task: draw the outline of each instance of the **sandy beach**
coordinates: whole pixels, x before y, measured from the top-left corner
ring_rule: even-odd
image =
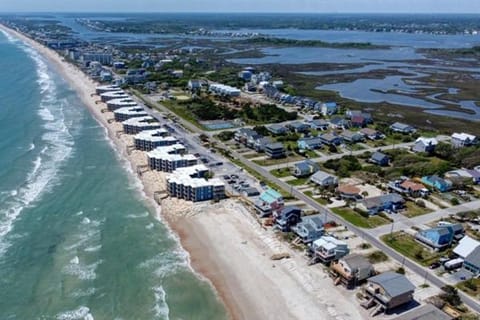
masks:
[[[190,255],[191,263],[194,269],[209,280],[214,286],[227,307],[232,319],[362,319],[367,318],[358,305],[352,292],[333,286],[331,280],[321,266],[306,266],[307,262],[302,253],[296,251],[277,239],[273,232],[261,228],[242,203],[237,200],[231,199],[215,204],[208,203],[194,204],[175,199],[167,199],[162,202],[162,215],[179,237],[182,245]],[[133,145],[133,137],[124,134],[116,135],[122,128],[121,123],[109,122],[113,117],[113,113],[101,111],[107,107],[102,103],[97,103],[98,97],[93,95],[97,84],[89,78],[77,67],[67,62],[57,53],[18,33],[0,26],[4,30],[26,42],[52,63],[75,91],[97,121],[105,127],[111,140],[121,156],[129,161],[135,173],[137,167],[147,165],[146,153],[138,151],[127,152],[128,147]],[[145,169],[140,176],[145,193],[153,203],[154,192],[165,190],[165,174]],[[292,258],[278,261],[270,260],[272,254],[288,252]]]

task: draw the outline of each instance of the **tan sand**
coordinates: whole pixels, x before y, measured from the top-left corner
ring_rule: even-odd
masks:
[[[167,215],[170,226],[180,235],[182,245],[190,252],[193,268],[209,279],[217,289],[234,319],[361,319],[365,317],[358,309],[353,293],[333,286],[331,280],[319,265],[307,267],[304,257],[277,240],[271,232],[263,230],[250,215],[243,206],[232,200],[227,200],[215,205],[208,204],[196,205],[176,199],[167,199],[162,204],[162,212]],[[130,150],[133,143],[131,136],[119,134],[122,128],[120,124],[107,121],[113,118],[113,113],[100,111],[106,107],[103,103],[96,104],[98,97],[90,95],[95,92],[96,84],[74,65],[68,63],[57,53],[14,31],[0,26],[4,30],[28,43],[56,66],[60,73],[76,92],[97,120],[107,129],[109,137],[113,141],[121,156],[129,161],[133,170],[146,165],[146,155],[142,152]],[[140,168],[140,177],[146,194],[151,200],[155,191],[165,191],[165,174]],[[270,261],[271,254],[285,251],[290,253],[293,258],[280,261]]]

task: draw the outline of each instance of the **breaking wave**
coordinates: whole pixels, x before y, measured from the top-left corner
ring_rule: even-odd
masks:
[[[63,162],[71,155],[74,143],[71,135],[65,123],[65,117],[63,111],[67,105],[67,101],[58,98],[56,85],[49,73],[48,66],[38,53],[26,44],[20,43],[19,45],[34,61],[36,65],[37,77],[37,82],[39,86],[42,97],[39,104],[38,114],[44,122],[43,126],[45,130],[41,137],[44,147],[33,162],[32,167],[23,184],[17,188],[12,192],[11,196],[4,200],[5,209],[0,210],[0,258],[4,254],[10,245],[6,239],[6,237],[12,229],[14,223],[24,209],[30,206],[36,201],[55,184],[58,180],[59,169]],[[10,40],[11,36],[2,31]],[[29,147],[32,151],[35,147],[34,145]]]

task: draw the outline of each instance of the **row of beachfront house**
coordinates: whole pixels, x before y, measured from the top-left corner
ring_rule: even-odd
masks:
[[[113,104],[111,105],[114,112],[116,121],[122,123],[124,133],[134,135],[134,145],[136,150],[147,151],[147,162],[150,169],[170,173],[167,178],[167,191],[170,196],[192,201],[217,200],[225,197],[225,185],[220,179],[207,179],[208,169],[203,165],[198,165],[198,158],[194,155],[188,153],[186,147],[180,143],[175,137],[170,136],[168,131],[154,118],[150,116],[139,106],[133,106],[114,109]],[[116,86],[102,86],[97,88],[96,92],[107,105],[111,101],[122,103],[119,99],[130,101],[131,97]]]
[[[330,265],[329,272],[335,285],[342,284],[350,290],[366,282],[361,291],[361,305],[374,313],[385,312],[413,301],[414,285],[403,275],[392,272],[388,272],[377,275],[371,263],[364,256],[357,254],[350,254],[350,250],[346,242],[325,233],[325,216],[321,214],[303,215],[302,210],[295,206],[284,206],[282,195],[272,189],[268,189],[261,195],[256,207],[259,212],[264,212],[264,206],[270,206],[274,220],[274,227],[282,232],[293,232],[297,238],[293,241],[298,241],[308,245],[307,252],[310,258],[309,263],[321,262],[326,265]]]

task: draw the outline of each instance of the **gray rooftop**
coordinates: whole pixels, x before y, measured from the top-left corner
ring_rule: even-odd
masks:
[[[389,296],[393,298],[394,297],[402,295],[409,292],[413,292],[415,289],[415,287],[404,275],[389,271],[370,278],[367,281],[377,284],[382,287]]]
[[[363,256],[359,254],[351,254],[342,258],[343,261],[352,269],[362,269],[371,268],[372,264]]]
[[[470,264],[480,268],[480,246],[477,246],[466,258],[465,260]]]
[[[404,314],[393,319],[394,320],[449,320],[454,319],[430,303],[426,305],[416,308]]]

